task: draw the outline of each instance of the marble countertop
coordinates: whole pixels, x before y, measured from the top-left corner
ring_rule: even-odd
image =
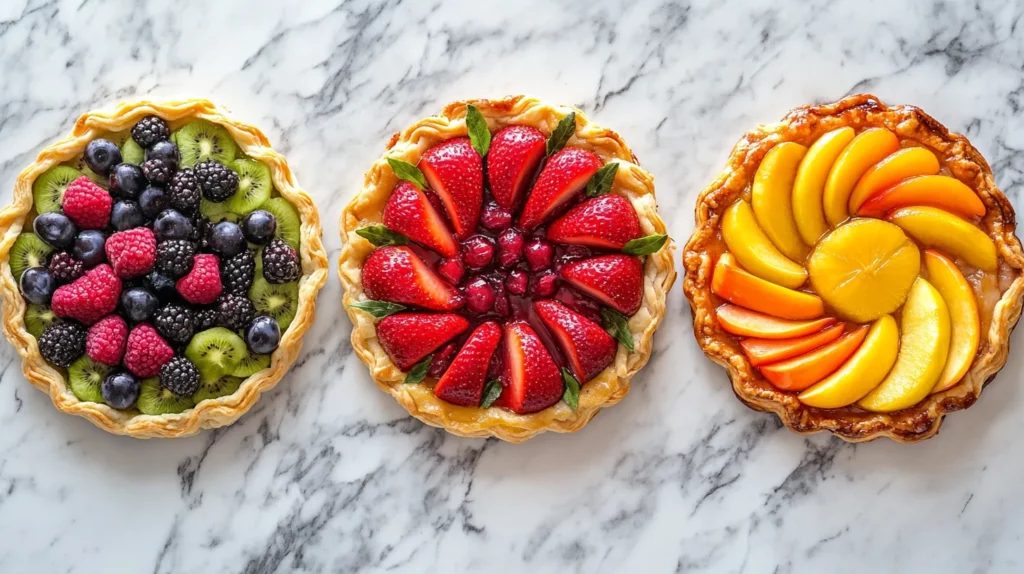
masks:
[[[736,401],[723,371],[703,357],[692,336],[689,310],[677,282],[653,357],[627,398],[575,435],[546,435],[522,445],[458,438],[419,423],[373,385],[350,349],[334,262],[340,247],[337,217],[392,133],[455,99],[524,93],[580,106],[596,121],[621,133],[657,180],[660,208],[677,242],[689,237],[696,195],[716,174],[740,134],[760,122],[775,121],[793,106],[868,90],[889,103],[915,103],[955,130],[967,134],[995,168],[997,182],[1024,214],[1024,6],[1016,0],[959,1],[577,0],[454,1],[148,2],[3,0],[0,6],[0,201],[7,203],[16,175],[42,147],[67,132],[79,113],[126,97],[208,96],[265,131],[320,206],[332,270],[301,357],[290,376],[235,425],[182,440],[139,441],[108,435],[81,419],[60,414],[24,380],[11,345],[0,344],[0,572],[466,572],[776,572],[845,571],[1020,572],[1024,420],[1024,336],[1018,332],[1008,365],[973,408],[950,416],[938,437],[913,447],[885,441],[855,446],[827,436],[800,437]]]

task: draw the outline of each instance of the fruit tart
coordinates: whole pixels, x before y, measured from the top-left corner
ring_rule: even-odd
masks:
[[[664,315],[666,295],[675,278],[671,246],[656,205],[652,176],[642,168],[618,134],[593,124],[579,111],[523,96],[452,103],[439,116],[423,119],[390,140],[385,155],[368,171],[363,188],[340,218],[344,245],[338,270],[345,289],[344,301],[353,324],[352,345],[378,386],[420,420],[458,435],[522,442],[544,431],[573,432],[584,426],[601,408],[619,402],[629,390],[630,381],[650,357],[653,335]]]
[[[16,180],[13,203],[0,213],[0,276],[5,334],[23,358],[23,373],[32,384],[49,394],[58,410],[84,417],[107,431],[143,438],[183,436],[234,422],[283,377],[300,350],[302,337],[313,320],[316,294],[325,282],[327,265],[316,207],[296,181],[287,164],[258,129],[228,118],[225,111],[204,100],[122,103],[112,110],[82,115],[67,138],[44,149]]]
[[[790,429],[803,433],[826,430],[852,442],[886,436],[901,442],[915,442],[935,435],[945,414],[971,406],[1006,361],[1011,330],[1019,318],[1024,294],[1024,253],[1015,232],[1014,208],[994,183],[990,166],[968,140],[913,106],[887,106],[871,95],[855,95],[830,104],[793,109],[780,123],[758,127],[739,140],[723,173],[699,196],[695,230],[686,247],[684,290],[692,306],[695,334],[705,354],[728,369],[736,395],[751,408],[776,413]]]

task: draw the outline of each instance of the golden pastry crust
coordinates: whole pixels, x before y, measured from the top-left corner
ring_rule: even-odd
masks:
[[[945,414],[971,406],[1005,363],[1009,348],[1009,334],[1020,317],[1024,295],[1024,252],[1015,233],[1015,217],[1012,205],[996,186],[988,163],[964,136],[949,132],[943,125],[914,106],[886,106],[872,95],[852,95],[832,104],[799,107],[790,112],[779,123],[759,126],[740,139],[720,176],[700,194],[696,208],[696,228],[684,251],[684,291],[691,304],[695,336],[707,356],[727,369],[736,395],[752,409],[776,413],[785,425],[798,433],[831,432],[850,442],[862,442],[885,436],[906,444],[926,439],[937,433]],[[885,127],[903,139],[918,142],[934,151],[953,176],[976,190],[988,210],[980,225],[996,243],[1000,261],[1017,274],[994,307],[990,328],[983,336],[975,361],[961,382],[948,390],[930,396],[911,408],[891,413],[875,413],[853,408],[823,409],[803,405],[793,393],[782,392],[763,379],[732,340],[717,324],[710,284],[716,246],[720,243],[720,218],[727,207],[747,189],[764,155],[775,145],[786,140],[808,145],[826,132],[845,126],[856,128]]]
[[[620,135],[591,123],[580,110],[549,104],[530,97],[518,96],[495,100],[469,100],[449,104],[439,116],[425,118],[392,138],[383,157],[368,170],[362,190],[344,210],[340,222],[343,247],[339,260],[339,275],[345,291],[344,303],[353,324],[352,345],[360,359],[366,364],[375,383],[421,421],[464,437],[495,437],[511,442],[522,442],[544,431],[575,432],[588,423],[601,408],[615,404],[627,394],[631,379],[646,363],[651,354],[654,333],[664,316],[666,297],[676,277],[671,241],[655,254],[647,256],[644,268],[644,294],[641,309],[628,320],[635,342],[635,352],[629,353],[620,344],[613,364],[582,387],[576,412],[561,402],[538,413],[522,416],[501,408],[480,409],[455,406],[436,398],[428,384],[403,384],[404,374],[394,365],[377,340],[373,316],[348,306],[366,299],[361,285],[361,267],[374,246],[354,232],[361,227],[380,222],[385,204],[398,180],[387,163],[389,156],[416,164],[425,151],[444,140],[467,135],[465,120],[466,106],[473,103],[480,111],[492,132],[508,125],[528,125],[548,134],[569,112],[576,112],[577,132],[567,145],[594,151],[604,161],[619,161],[613,192],[629,199],[639,217],[643,234],[668,233],[658,213],[652,176],[640,166]]]
[[[80,116],[68,137],[43,149],[34,162],[22,171],[15,182],[13,203],[0,212],[0,291],[3,307],[3,330],[22,358],[22,372],[34,386],[49,394],[55,406],[61,411],[84,417],[106,431],[141,438],[170,438],[192,435],[205,428],[214,428],[231,424],[255,404],[262,393],[274,387],[294,362],[300,352],[303,336],[314,320],[316,295],[326,282],[328,262],[321,240],[321,229],[318,211],[312,200],[299,186],[284,157],[273,150],[264,134],[254,127],[230,118],[225,110],[207,100],[186,100],[157,102],[145,100],[121,103],[111,110],[89,112]],[[144,415],[115,409],[103,404],[79,401],[67,386],[63,374],[46,363],[40,355],[35,338],[26,331],[24,321],[25,303],[10,270],[9,252],[33,206],[32,186],[36,178],[51,167],[72,160],[81,154],[89,142],[97,137],[128,130],[138,121],[147,115],[157,115],[174,126],[197,117],[224,126],[247,155],[269,165],[275,189],[300,212],[302,276],[300,282],[298,311],[289,328],[282,336],[279,348],[273,353],[270,367],[247,378],[233,395],[201,401],[195,408],[178,414]]]

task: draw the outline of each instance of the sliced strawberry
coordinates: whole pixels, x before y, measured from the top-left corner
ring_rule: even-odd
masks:
[[[563,205],[575,197],[586,185],[602,164],[600,159],[593,153],[579,148],[566,148],[551,156],[541,171],[521,213],[519,223],[522,228],[531,229],[543,223]]]
[[[547,230],[547,238],[554,243],[582,245],[596,248],[620,250],[631,240],[640,238],[642,234],[637,214],[628,200],[622,196],[611,194],[606,194],[601,196],[585,200],[552,224]]]
[[[479,218],[483,199],[483,161],[471,144],[469,138],[464,137],[446,141],[428,150],[420,159],[419,166],[433,191],[439,196],[448,214],[456,235],[460,239],[465,239],[474,232]]]
[[[518,203],[526,187],[530,182],[546,151],[546,138],[539,130],[525,126],[508,126],[497,132],[492,138],[487,160],[489,181],[492,193],[496,202],[503,207],[513,209]]]
[[[638,257],[622,254],[610,254],[564,264],[559,271],[563,279],[575,287],[628,316],[635,314],[640,307],[643,290],[643,263]]]
[[[526,414],[536,412],[552,406],[560,400],[563,394],[563,381],[558,367],[536,332],[525,321],[516,321],[505,324],[505,362],[507,386],[496,404],[506,407],[519,414]]]
[[[429,309],[447,311],[457,309],[465,303],[459,291],[443,280],[409,248],[404,246],[387,246],[375,250],[364,262],[362,281],[365,293],[370,299],[413,305]]]
[[[534,302],[534,308],[561,348],[571,370],[579,382],[583,383],[591,379],[605,369],[614,359],[617,348],[617,342],[599,325],[553,300],[541,300]]]
[[[383,215],[383,223],[389,228],[405,235],[414,241],[446,257],[455,257],[458,253],[458,246],[448,230],[444,219],[435,209],[423,191],[410,182],[402,182],[393,191],[385,207]]]
[[[487,322],[476,328],[451,363],[447,370],[437,383],[434,389],[435,396],[449,403],[461,406],[474,407],[480,404],[491,358],[498,346],[502,332],[497,323]]]
[[[407,371],[428,355],[468,328],[470,323],[463,317],[453,314],[400,313],[386,317],[377,324],[376,331],[379,342],[385,351],[400,370]]]

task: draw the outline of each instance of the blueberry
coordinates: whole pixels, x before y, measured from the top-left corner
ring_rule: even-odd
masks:
[[[117,145],[110,141],[105,139],[97,139],[90,142],[86,147],[84,154],[84,159],[89,168],[98,175],[107,176],[114,166],[122,162],[122,155],[120,150]]]
[[[136,201],[130,200],[122,200],[115,203],[112,208],[110,222],[113,228],[118,231],[122,231],[142,226],[146,223],[146,218],[140,206]]]
[[[267,244],[273,237],[276,231],[277,224],[275,216],[264,210],[256,210],[246,215],[242,222],[242,228],[245,238],[252,243],[262,245]]]
[[[165,190],[158,187],[150,186],[143,190],[139,197],[138,202],[143,212],[147,218],[153,219],[161,212],[169,207],[169,197]]]
[[[180,159],[179,151],[176,145],[172,142],[168,140],[164,140],[154,143],[145,153],[145,158],[147,161],[153,159],[159,159],[169,163],[176,169],[179,163]]]
[[[233,222],[225,221],[221,221],[213,226],[210,232],[209,239],[209,247],[214,251],[224,257],[231,257],[240,253],[247,248],[246,240],[239,226]]]
[[[178,297],[175,281],[159,272],[153,271],[147,277],[147,281],[151,292],[155,294],[158,299],[162,302],[166,302],[174,300]]]
[[[103,233],[96,230],[84,230],[78,234],[74,241],[73,254],[74,258],[82,262],[86,268],[91,268],[105,261],[105,249],[104,251],[105,239]]]
[[[246,330],[246,342],[248,346],[254,353],[261,354],[269,354],[276,350],[280,341],[280,328],[276,320],[269,316],[264,316],[254,318]]]
[[[24,271],[20,279],[20,285],[22,293],[25,299],[34,304],[44,305],[49,304],[54,291],[57,285],[55,280],[49,269],[45,267],[33,267]]]
[[[163,241],[173,239],[189,239],[193,232],[193,226],[190,220],[178,211],[171,209],[167,209],[158,214],[154,222],[153,228],[157,241]]]
[[[109,190],[112,196],[131,199],[135,199],[146,185],[146,180],[142,170],[139,166],[125,163],[120,163],[113,168],[109,176]]]
[[[58,212],[48,212],[38,215],[33,222],[33,229],[36,235],[46,243],[54,248],[62,250],[70,246],[75,237],[77,229],[71,220],[63,214]]]
[[[132,407],[136,402],[139,396],[141,388],[141,384],[137,378],[130,373],[122,371],[107,376],[103,381],[101,385],[101,394],[105,402],[110,406],[117,409],[126,409]]]
[[[133,287],[123,292],[121,296],[121,305],[128,319],[135,323],[146,321],[153,315],[159,305],[159,301],[155,295],[148,290],[142,287]]]

